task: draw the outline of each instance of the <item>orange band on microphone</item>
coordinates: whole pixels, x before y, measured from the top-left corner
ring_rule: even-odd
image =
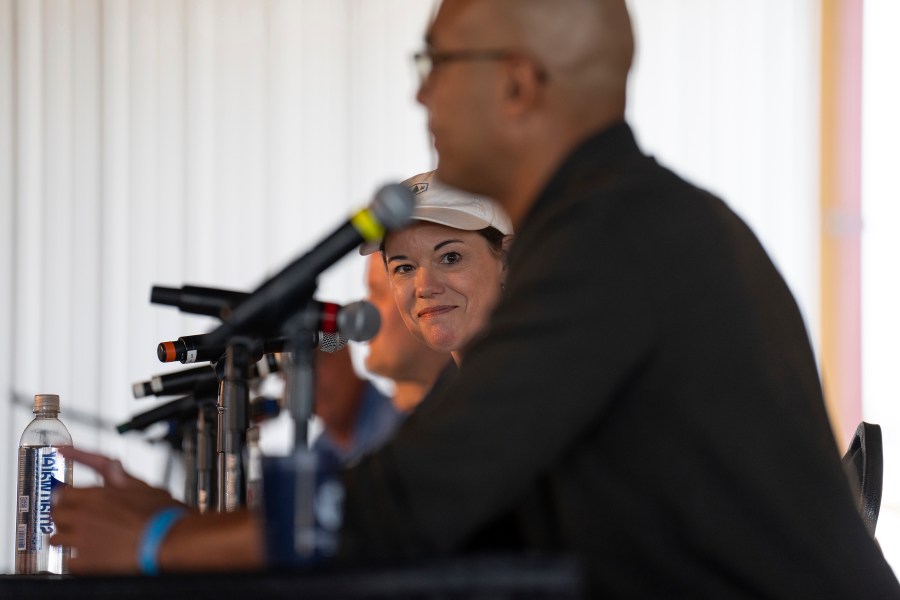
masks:
[[[162,344],[165,354],[165,362],[172,362],[176,360],[176,354],[175,347],[173,342],[163,342]]]

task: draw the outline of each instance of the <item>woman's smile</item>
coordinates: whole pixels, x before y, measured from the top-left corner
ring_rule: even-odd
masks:
[[[457,306],[449,305],[441,305],[437,306],[433,306],[424,308],[417,313],[418,318],[423,319],[428,319],[438,317],[448,313],[457,308]]]

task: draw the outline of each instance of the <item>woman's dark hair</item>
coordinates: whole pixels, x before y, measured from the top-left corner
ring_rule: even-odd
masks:
[[[489,245],[489,246],[496,256],[501,257],[503,253],[503,240],[505,236],[497,228],[490,226],[489,227],[474,231],[486,239]]]

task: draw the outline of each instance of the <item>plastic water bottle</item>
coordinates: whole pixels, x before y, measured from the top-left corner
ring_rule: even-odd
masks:
[[[51,394],[35,395],[33,412],[36,416],[25,429],[19,443],[18,457],[15,572],[19,574],[62,574],[67,572],[70,549],[62,547],[49,545],[49,539],[55,529],[50,512],[53,489],[61,485],[72,485],[73,467],[57,450],[63,446],[72,446],[72,438],[64,424],[57,418],[60,411],[59,396]]]

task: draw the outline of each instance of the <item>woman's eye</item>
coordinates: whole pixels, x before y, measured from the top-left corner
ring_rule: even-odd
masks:
[[[460,261],[462,257],[458,252],[450,252],[442,255],[440,262],[446,264],[454,264]]]
[[[412,271],[412,266],[407,264],[402,264],[396,266],[393,270],[393,274],[406,274]]]

